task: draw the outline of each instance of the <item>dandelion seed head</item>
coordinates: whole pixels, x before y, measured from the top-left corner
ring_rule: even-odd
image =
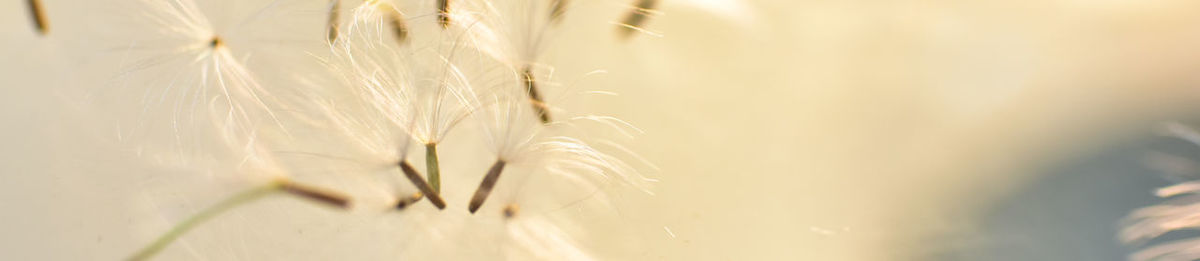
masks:
[[[371,232],[394,248],[382,257],[409,259],[480,259],[502,257],[517,260],[593,260],[583,243],[576,240],[587,233],[569,217],[581,211],[612,211],[609,189],[618,186],[645,187],[646,181],[633,166],[595,146],[609,147],[607,141],[581,138],[571,134],[573,122],[595,122],[633,135],[639,131],[616,118],[601,116],[571,116],[549,126],[539,123],[520,80],[523,74],[535,74],[539,82],[554,87],[552,67],[535,61],[547,41],[549,3],[545,1],[519,1],[515,4],[468,0],[451,2],[449,27],[442,28],[432,1],[363,1],[337,28],[337,38],[313,37],[328,41],[329,53],[312,52],[307,55],[323,64],[333,79],[306,78],[298,98],[290,100],[252,78],[242,44],[231,31],[216,30],[192,7],[191,1],[175,0],[158,5],[173,8],[178,15],[199,17],[176,25],[180,41],[163,52],[145,51],[153,60],[138,66],[173,72],[169,89],[155,89],[141,98],[174,107],[170,134],[177,140],[209,144],[204,135],[193,135],[196,126],[208,126],[212,139],[226,139],[219,145],[232,152],[214,161],[214,172],[235,181],[228,189],[293,181],[350,194],[352,209],[328,215],[365,214],[346,226],[371,227]],[[445,142],[452,157],[442,157],[445,181],[440,192],[431,192],[417,181],[403,180],[415,172],[408,162],[421,163],[419,155],[411,155],[412,149]],[[477,212],[464,206],[476,187],[482,163],[498,160],[510,162],[489,201]],[[307,197],[339,206],[340,200],[324,200],[321,193]],[[445,198],[446,206],[422,203],[439,197]],[[459,136],[484,142],[458,142]],[[143,135],[132,130],[125,137]],[[151,105],[139,109],[154,111]]]

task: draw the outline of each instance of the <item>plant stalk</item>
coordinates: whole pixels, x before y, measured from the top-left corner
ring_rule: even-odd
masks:
[[[239,193],[217,203],[217,204],[204,209],[178,224],[151,243],[134,254],[134,255],[127,259],[131,261],[142,260],[147,260],[152,257],[185,233],[199,225],[233,208],[262,198],[275,192],[279,192],[282,187],[282,182],[273,182],[270,184],[253,188]]]

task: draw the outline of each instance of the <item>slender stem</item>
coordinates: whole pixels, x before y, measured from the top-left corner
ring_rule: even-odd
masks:
[[[345,209],[349,207],[349,201],[345,196],[284,180],[277,180],[265,185],[248,189],[223,200],[214,205],[200,211],[182,222],[133,255],[127,260],[147,260],[159,252],[168,245],[193,228],[235,207],[252,202],[274,193],[279,192]]]
[[[475,213],[485,201],[495,185],[506,164],[506,162],[502,160],[497,160],[489,170],[469,203],[469,210],[471,213]]]
[[[253,188],[234,195],[193,215],[174,227],[151,243],[133,255],[127,260],[146,260],[150,258],[188,231],[212,218],[221,214],[233,208],[262,198],[267,195],[280,191],[283,186],[281,182],[273,182],[267,185]]]
[[[440,171],[437,151],[436,149],[437,143],[429,143],[425,145],[426,151],[426,162],[427,172],[429,183],[432,188],[433,192],[440,194]]]

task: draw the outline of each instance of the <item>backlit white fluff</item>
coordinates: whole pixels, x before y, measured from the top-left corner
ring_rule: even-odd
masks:
[[[206,155],[232,149],[246,154],[255,134],[264,128],[278,126],[276,111],[284,108],[270,89],[261,85],[239,58],[234,57],[230,45],[227,37],[220,34],[192,0],[175,0],[163,1],[139,0],[129,6],[135,25],[147,27],[130,36],[116,52],[124,59],[121,73],[113,83],[114,87],[91,91],[94,101],[116,109],[107,115],[114,115],[121,127],[117,134],[120,139],[128,142],[145,151],[144,155],[160,162],[187,162]]]
[[[460,121],[471,111],[465,97],[472,96],[472,87],[453,62],[457,54],[464,49],[452,34],[442,34],[430,29],[434,19],[429,15],[413,15],[408,24],[415,34],[410,43],[401,44],[394,41],[387,15],[379,8],[395,8],[393,6],[369,2],[355,8],[353,21],[348,25],[344,35],[334,46],[334,60],[330,62],[349,84],[349,90],[375,109],[380,117],[385,117],[395,124],[409,128],[408,132],[421,143],[438,143]]]
[[[495,189],[500,202],[490,204],[492,208],[502,208],[505,202],[523,205],[527,210],[530,202],[518,201],[541,201],[548,207],[556,207],[588,197],[604,198],[595,194],[603,187],[614,186],[627,186],[647,192],[653,180],[645,178],[632,166],[621,159],[597,149],[583,139],[569,134],[572,127],[588,122],[599,122],[610,127],[609,121],[620,121],[609,117],[577,117],[557,125],[564,128],[543,127],[529,116],[531,112],[516,88],[503,88],[507,93],[494,94],[482,102],[486,109],[474,114],[481,122],[490,149],[498,159],[508,163],[505,175]],[[528,187],[529,179],[548,179],[552,181],[535,181],[534,183],[546,182],[559,183],[558,186],[544,186]]]

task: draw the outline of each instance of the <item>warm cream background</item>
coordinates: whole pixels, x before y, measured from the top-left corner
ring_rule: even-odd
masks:
[[[1200,21],[1194,1],[869,1],[800,1],[674,0],[663,4],[663,15],[648,25],[664,37],[641,36],[627,43],[597,43],[586,35],[612,34],[611,24],[618,2],[590,1],[595,11],[573,13],[572,26],[547,57],[565,75],[578,75],[601,68],[609,73],[580,81],[581,89],[607,90],[621,94],[573,105],[571,109],[613,114],[646,131],[628,146],[659,167],[646,173],[661,180],[653,196],[630,193],[622,198],[624,222],[605,225],[626,229],[596,228],[600,248],[627,251],[619,256],[644,260],[884,260],[916,258],[957,244],[938,239],[937,235],[971,233],[973,225],[959,218],[1028,179],[1029,169],[1111,139],[1114,135],[1183,112],[1196,98],[1194,70],[1200,62]],[[147,240],[144,234],[130,232],[142,222],[163,222],[137,203],[146,173],[157,171],[126,153],[117,153],[108,136],[80,117],[67,89],[84,87],[105,76],[94,69],[112,63],[79,48],[104,42],[106,16],[124,15],[59,0],[45,0],[53,28],[49,39],[33,36],[20,1],[0,2],[0,58],[0,120],[4,137],[0,152],[0,257],[7,259],[115,259]],[[303,245],[264,243],[285,235],[266,233],[246,236],[250,246],[283,253]],[[641,239],[626,242],[617,231],[633,230]],[[324,213],[301,207],[297,216]],[[223,240],[213,231],[208,240]],[[349,238],[341,247],[354,248]]]

